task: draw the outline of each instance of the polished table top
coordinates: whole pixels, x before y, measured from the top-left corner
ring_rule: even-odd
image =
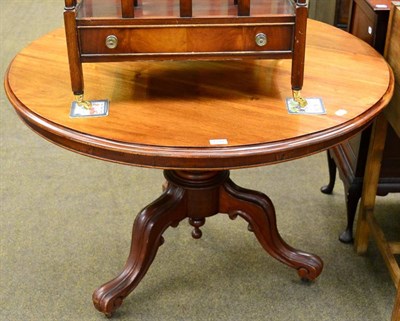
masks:
[[[133,62],[84,64],[85,88],[86,99],[110,99],[110,111],[108,116],[95,118],[70,118],[70,105],[73,99],[70,90],[69,68],[67,60],[64,30],[60,29],[46,35],[20,52],[10,65],[5,82],[7,95],[24,121],[37,132],[55,143],[83,154],[117,162],[143,166],[171,169],[223,169],[247,167],[283,161],[308,155],[330,147],[351,136],[371,122],[387,103],[393,91],[393,76],[384,59],[371,47],[347,33],[322,23],[308,20],[306,61],[303,97],[321,97],[326,109],[326,115],[289,115],[284,100],[291,95],[290,78],[291,60],[268,60],[172,62]],[[227,145],[211,145],[209,140],[226,139]],[[345,115],[339,114],[338,110],[345,110]]]

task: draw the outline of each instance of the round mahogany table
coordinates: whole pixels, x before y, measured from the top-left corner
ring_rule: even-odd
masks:
[[[321,97],[326,109],[326,115],[310,115],[288,114],[284,99],[291,96],[290,78],[291,60],[254,60],[215,62],[137,62],[84,64],[86,99],[110,99],[110,113],[107,117],[75,118],[69,117],[72,98],[64,33],[62,29],[49,33],[22,50],[11,63],[5,78],[5,86],[8,97],[21,119],[37,133],[53,143],[84,155],[123,164],[163,169],[167,182],[160,197],[141,211],[134,222],[131,249],[126,265],[118,276],[95,291],[92,297],[96,308],[110,316],[144,276],[163,241],[162,233],[170,226],[175,226],[186,217],[194,228],[192,236],[199,239],[205,218],[220,213],[226,213],[232,218],[242,216],[265,250],[276,259],[296,269],[301,278],[313,280],[321,273],[323,263],[319,257],[293,248],[282,239],[277,229],[273,204],[266,195],[239,187],[229,179],[229,170],[270,164],[306,156],[326,149],[352,136],[370,124],[385,106],[392,95],[394,83],[392,72],[382,57],[366,44],[339,29],[310,20],[308,25],[305,74],[303,97]]]

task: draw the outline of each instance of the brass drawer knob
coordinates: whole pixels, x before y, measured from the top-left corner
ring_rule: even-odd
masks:
[[[257,35],[256,33],[255,40],[256,44],[261,47],[266,45],[267,43],[267,36],[263,33],[258,33]]]
[[[106,47],[110,49],[115,49],[117,47],[118,43],[118,38],[114,35],[110,35],[106,37],[105,43]]]

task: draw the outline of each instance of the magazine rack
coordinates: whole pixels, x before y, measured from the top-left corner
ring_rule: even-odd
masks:
[[[148,60],[197,60],[262,59],[292,59],[291,85],[294,99],[303,107],[307,104],[300,94],[303,82],[306,29],[308,10],[307,0],[194,0],[155,0],[65,0],[64,16],[72,89],[78,104],[88,107],[89,102],[84,100],[84,82],[82,63],[93,62]]]

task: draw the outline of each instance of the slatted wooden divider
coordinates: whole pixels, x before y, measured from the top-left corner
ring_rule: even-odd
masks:
[[[134,13],[134,7],[138,5],[138,0],[121,0],[121,4],[122,16],[124,18],[134,18],[135,14]],[[233,0],[235,5],[238,5],[238,16],[250,16],[250,0]],[[192,0],[179,0],[180,6],[180,17],[192,17]]]

